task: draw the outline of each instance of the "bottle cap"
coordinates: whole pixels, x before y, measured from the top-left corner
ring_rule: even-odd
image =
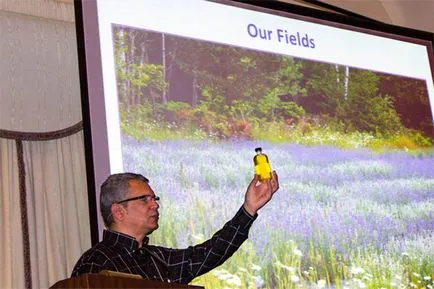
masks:
[[[261,147],[257,147],[256,149],[255,147],[255,152],[262,152],[262,148]]]

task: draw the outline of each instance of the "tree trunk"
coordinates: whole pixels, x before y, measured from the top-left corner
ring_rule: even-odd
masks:
[[[118,43],[117,41],[117,45],[119,46],[115,47],[121,51],[116,54],[116,57],[121,59],[116,59],[116,62],[120,64],[118,65],[120,66],[115,69],[123,71],[121,72],[126,75],[127,71],[126,58],[126,51],[123,50],[124,47],[128,45],[126,40],[127,36],[126,32],[123,28],[119,28],[119,30],[115,37],[117,37]],[[127,92],[127,84],[125,79],[123,80],[119,79],[117,80],[118,84],[118,89],[119,89],[118,93],[120,100],[124,105],[125,109],[129,109],[129,106]]]
[[[165,83],[167,86],[165,87],[167,94],[170,94],[170,90],[173,68],[174,62],[175,64],[176,52],[176,47],[175,50],[173,52],[169,53],[168,62],[167,72],[165,76]]]
[[[195,73],[193,73],[192,90],[193,88],[192,99],[192,105],[193,107],[197,105],[198,98],[198,94],[197,81]]]
[[[163,78],[165,84],[166,82],[166,52],[165,35],[166,34],[162,33],[162,58],[163,74]],[[166,89],[163,89],[162,94],[162,102],[165,106],[167,103],[167,93]]]
[[[128,76],[130,72],[131,74],[130,67],[134,62],[135,52],[135,41],[136,33],[133,29],[128,29],[128,35],[127,33],[128,41],[128,51],[126,59],[126,64],[127,74]],[[135,93],[136,95],[134,88],[131,83],[128,79],[127,84],[127,92],[128,102],[131,106],[135,104]]]
[[[347,100],[348,95],[348,91],[349,75],[349,66],[346,66],[345,68],[345,72],[344,89],[345,89],[344,92],[344,99]]]
[[[336,82],[338,85],[339,87],[340,80],[339,75],[340,77],[339,72],[339,65],[335,65],[336,75]]]

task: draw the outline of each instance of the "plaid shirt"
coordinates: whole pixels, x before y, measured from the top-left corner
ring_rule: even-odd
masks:
[[[251,217],[242,206],[234,217],[220,230],[214,234],[212,238],[201,244],[183,249],[174,249],[148,245],[148,237],[144,240],[141,248],[135,239],[127,235],[112,231],[105,230],[103,234],[103,240],[83,254],[76,264],[72,273],[72,277],[85,273],[97,273],[103,270],[107,270],[140,275],[146,279],[154,279],[169,282],[182,283],[186,284],[190,282],[196,277],[201,275],[224,263],[241,245],[248,237],[248,232],[257,215]]]

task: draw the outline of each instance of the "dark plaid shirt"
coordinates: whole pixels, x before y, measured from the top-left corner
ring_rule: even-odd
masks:
[[[251,217],[242,206],[231,221],[226,223],[223,228],[214,234],[212,238],[201,244],[183,249],[174,249],[148,245],[148,237],[144,240],[141,248],[135,239],[127,235],[112,231],[105,230],[103,234],[103,240],[83,254],[76,264],[72,273],[72,277],[85,273],[97,273],[103,270],[107,270],[140,275],[147,279],[155,279],[170,282],[182,283],[186,284],[190,282],[196,277],[205,273],[220,265],[234,253],[248,237],[248,232],[257,215]]]

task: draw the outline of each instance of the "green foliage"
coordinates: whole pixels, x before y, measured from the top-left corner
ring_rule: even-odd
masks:
[[[240,119],[244,121],[253,117],[255,111],[255,107],[252,103],[252,102],[245,100],[241,100],[235,99],[237,100],[233,100],[231,105],[229,109],[230,109],[230,116],[235,119]]]
[[[306,82],[305,86],[307,93],[302,102],[308,104],[305,106],[308,113],[316,113],[327,114],[334,117],[341,104],[345,99],[345,77],[335,66],[327,64],[314,62],[308,62],[304,64],[302,71]]]
[[[145,103],[140,105],[137,105],[130,107],[127,108],[124,104],[120,103],[119,106],[121,123],[121,127],[126,127],[143,126],[144,124],[143,123],[147,121],[152,112],[152,107],[149,103]]]
[[[226,114],[229,109],[229,106],[225,103],[225,99],[224,95],[221,94],[218,89],[215,89],[211,87],[204,87],[201,92],[202,94],[204,99],[200,101],[198,105],[195,109],[198,113],[199,112],[206,114],[209,113],[213,113]]]
[[[403,128],[398,115],[391,102],[390,97],[386,96],[383,97],[378,95],[378,85],[379,77],[373,73],[365,71],[360,71],[351,73],[351,80],[349,87],[348,95],[345,101],[341,102],[336,112],[336,118],[346,123],[349,130],[358,130],[388,136],[396,133]]]
[[[179,139],[198,140],[207,139],[208,137],[205,132],[196,127],[185,124],[167,123],[162,120],[156,120],[154,117],[155,111],[163,110],[163,106],[159,105],[153,107],[149,102],[145,104],[132,106],[125,108],[122,104],[120,107],[120,111],[121,121],[120,125],[122,133],[127,136],[130,136],[138,140],[148,139],[149,140],[175,140]]]
[[[265,122],[258,122],[253,125],[252,133],[253,139],[260,140],[265,140],[270,142],[275,143],[291,142],[292,140],[288,130],[284,123],[280,122],[269,122],[263,121]]]
[[[412,139],[408,136],[402,135],[401,135],[394,137],[390,142],[390,147],[398,149],[413,150],[420,148],[413,139]]]
[[[432,134],[433,128],[432,115],[430,108],[428,93],[426,83],[425,81],[420,79],[406,78],[396,75],[388,75],[380,74],[380,83],[379,87],[382,94],[390,96],[395,108],[401,119],[401,121],[406,128],[422,131],[427,134]]]
[[[423,154],[432,153],[433,141],[430,137],[424,136],[421,132],[417,131],[409,130],[404,130],[390,137],[379,137],[373,138],[369,145],[370,148],[376,151],[394,150],[403,150],[408,151],[414,154]]]
[[[217,92],[210,88],[206,88],[201,92],[204,96],[204,100],[201,100],[197,106],[193,110],[196,123],[197,127],[199,128],[211,137],[224,138],[229,134],[229,131],[227,123],[227,112],[229,108],[224,102],[224,97]]]
[[[239,63],[241,67],[242,67],[244,71],[248,71],[254,69],[256,66],[256,62],[253,58],[246,56],[242,56],[241,58],[240,56]]]
[[[129,30],[115,32],[115,53],[116,69],[118,96],[119,101],[125,105],[140,104],[142,103],[141,99],[146,88],[160,92],[167,90],[167,85],[164,78],[164,69],[162,65],[158,64],[147,63],[143,61],[140,56],[134,55],[136,47],[131,47],[128,45],[131,35]]]
[[[187,104],[189,103],[178,101],[169,101],[166,106],[168,111],[170,111],[177,112],[182,110],[191,108],[191,105]]]
[[[296,104],[295,102],[291,101],[280,101],[279,106],[276,110],[277,110],[277,114],[283,118],[287,119],[290,118],[294,119],[298,119],[306,115],[304,108]]]
[[[419,131],[413,130],[408,130],[408,135],[417,145],[418,146],[424,148],[432,147],[434,144],[434,139],[427,136],[426,136]]]
[[[281,101],[278,95],[278,89],[273,89],[258,101],[256,107],[259,113],[260,117],[264,117],[268,121],[274,122],[282,119],[286,119],[290,118],[297,119],[305,115],[305,111],[302,107],[298,105],[293,101]]]
[[[425,108],[427,105],[423,83],[407,80],[390,87],[401,79],[337,65],[299,60],[289,57],[212,43],[204,43],[166,35],[164,51],[161,46],[162,34],[139,31],[128,28],[117,28],[114,33],[115,57],[117,72],[117,85],[121,109],[121,128],[124,133],[139,139],[176,139],[182,136],[188,139],[220,139],[239,138],[263,140],[274,142],[291,142],[308,145],[333,145],[346,148],[357,147],[370,147],[377,150],[394,148],[414,151],[433,146],[433,139],[426,136],[433,124],[426,124],[426,117],[416,121],[408,120],[409,114],[402,115],[405,107],[397,102],[403,101],[411,107]],[[177,101],[168,99],[168,89],[174,67],[191,77],[193,90],[193,96],[176,96]],[[150,54],[163,56],[166,64],[150,62]],[[402,124],[417,128],[413,132],[405,128]]]
[[[149,64],[131,64],[122,68],[126,72],[120,73],[118,75],[118,89],[120,92],[124,91],[123,87],[128,87],[129,90],[134,91],[136,97],[140,97],[144,94],[142,89],[147,88],[152,88],[159,92],[165,91],[167,85],[164,80],[163,73],[163,69],[161,65]],[[117,68],[120,70],[121,68]]]
[[[292,96],[299,96],[303,97],[307,95],[307,89],[301,86],[301,79],[303,78],[303,74],[301,73],[301,69],[303,66],[303,62],[295,61],[294,58],[286,56],[282,56],[278,59],[280,66],[276,73],[276,79],[275,86],[281,94],[288,94]]]
[[[276,121],[275,110],[279,108],[280,99],[279,98],[275,93],[271,92],[272,93],[269,93],[258,101],[257,103],[257,107],[258,111],[261,113],[261,116],[265,117],[272,121]]]
[[[232,118],[223,112],[220,114],[208,109],[208,103],[204,102],[195,108],[183,102],[170,101],[167,105],[146,103],[128,107],[120,106],[121,122],[121,129],[124,134],[139,139],[161,140],[168,139],[187,139],[196,140],[203,139],[214,140],[241,137],[245,139],[263,140],[275,143],[283,143],[288,142],[311,146],[320,145],[331,145],[343,148],[359,148],[366,147],[378,151],[394,149],[405,150],[410,152],[428,154],[433,145],[433,140],[417,131],[404,130],[391,136],[356,131],[348,132],[337,122],[312,118],[306,116],[290,123],[279,121],[270,121],[265,118],[253,118],[249,121]]]
[[[346,131],[359,131],[371,133],[378,135],[389,136],[393,135],[403,129],[400,117],[396,111],[392,98],[387,95],[382,95],[379,93],[380,77],[372,72],[346,68],[343,72],[341,67],[322,64],[313,63],[305,66],[304,70],[305,74],[309,75],[309,79],[306,84],[308,92],[308,100],[310,112],[327,114],[337,121],[344,125]]]
[[[132,64],[127,67],[129,72],[125,76],[125,80],[129,80],[134,87],[147,87],[151,85],[161,91],[165,89],[165,84],[163,78],[163,73],[161,65],[149,64]]]

